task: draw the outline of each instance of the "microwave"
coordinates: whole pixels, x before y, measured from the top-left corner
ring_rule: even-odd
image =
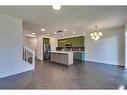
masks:
[[[67,47],[71,47],[73,45],[70,43],[65,43],[65,45],[63,46]]]

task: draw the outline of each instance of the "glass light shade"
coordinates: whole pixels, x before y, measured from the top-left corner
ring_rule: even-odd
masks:
[[[95,39],[94,35],[93,37],[92,35],[92,39]]]
[[[96,38],[97,39],[101,38],[97,35]]]
[[[94,32],[95,37],[97,34],[97,32]]]
[[[99,32],[98,35],[101,36],[102,36],[102,32]]]
[[[94,36],[94,34],[92,33],[90,33],[90,36]]]
[[[97,41],[99,39],[96,38],[93,40]]]

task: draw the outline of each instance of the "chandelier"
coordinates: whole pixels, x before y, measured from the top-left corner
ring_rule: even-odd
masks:
[[[95,25],[95,31],[91,33],[90,34],[90,35],[94,41],[98,41],[96,40],[100,39],[101,35],[102,37],[102,32],[99,32],[97,28],[97,25]]]

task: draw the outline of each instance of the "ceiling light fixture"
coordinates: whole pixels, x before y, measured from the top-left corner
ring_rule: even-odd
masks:
[[[53,3],[52,8],[56,10],[60,10],[61,9],[60,0],[52,0]]]
[[[48,37],[50,34],[47,34]]]
[[[54,8],[52,9],[59,10],[61,9],[61,6],[56,4],[55,3],[52,7]]]
[[[62,34],[63,36],[65,35],[63,34]]]
[[[43,29],[42,27],[41,31],[45,31],[44,27]]]
[[[95,27],[95,32],[91,33],[90,34],[90,35],[94,41],[98,41],[96,40],[100,39],[101,35],[102,37],[102,32],[99,32],[96,24]]]
[[[62,30],[66,32],[68,30],[66,29]]]
[[[57,34],[57,32],[54,32],[54,34]]]
[[[33,35],[35,35],[35,33],[30,33]]]
[[[72,33],[75,34],[75,32]]]
[[[38,36],[35,35],[28,34],[24,36],[29,37],[35,38]]]

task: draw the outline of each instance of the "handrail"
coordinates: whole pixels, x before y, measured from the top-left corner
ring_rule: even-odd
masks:
[[[29,51],[31,52],[35,51],[25,46],[22,48],[24,48]]]
[[[35,50],[33,50],[29,48],[24,46],[23,49],[23,60],[27,62],[28,63],[32,64],[33,66],[35,63]]]

